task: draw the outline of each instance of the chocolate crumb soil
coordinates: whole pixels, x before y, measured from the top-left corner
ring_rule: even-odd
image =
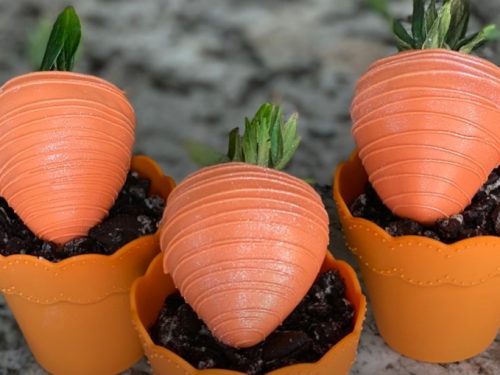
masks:
[[[433,226],[423,226],[412,220],[400,218],[392,214],[388,208],[384,205],[372,186],[368,183],[366,189],[350,206],[350,210],[353,216],[364,218],[370,220],[384,229],[392,236],[413,235],[424,236],[438,240],[448,244],[471,237],[489,235],[500,236],[500,167],[496,167],[489,176],[487,180],[473,198],[470,205],[465,208],[463,212],[444,219],[440,219]]]
[[[26,254],[44,258],[53,262],[57,262],[72,256],[89,253],[110,255],[127,243],[141,236],[154,233],[162,216],[165,205],[164,199],[156,195],[149,195],[150,180],[141,177],[135,172],[129,172],[125,183],[107,217],[99,224],[90,229],[88,236],[72,239],[61,246],[42,240],[35,236],[9,206],[5,199],[0,197],[0,254],[4,256],[15,254]]]
[[[198,369],[218,368],[238,371],[252,375],[261,375],[278,368],[297,363],[314,362],[318,360],[334,345],[353,330],[354,307],[345,297],[345,285],[337,270],[329,270],[319,276],[302,301],[283,323],[263,342],[250,348],[236,349],[223,344],[213,337],[206,326],[178,293],[168,296],[150,333],[154,342],[171,350]]]

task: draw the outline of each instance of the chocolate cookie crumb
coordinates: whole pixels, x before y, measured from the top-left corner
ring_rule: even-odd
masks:
[[[422,235],[449,244],[469,237],[489,235],[500,236],[500,166],[492,171],[487,180],[473,198],[470,205],[461,213],[450,217],[438,220],[434,225],[425,227],[412,220],[400,218],[392,214],[388,208],[384,206],[372,186],[368,183],[364,193],[360,194],[350,205],[350,210],[352,215],[370,220],[386,230],[391,236],[414,235]]]
[[[88,236],[73,239],[60,246],[53,243],[39,239],[30,231],[7,203],[4,198],[0,197],[0,254],[4,256],[16,254],[26,254],[44,258],[50,261],[56,262],[76,255],[93,253],[98,254],[111,254],[127,243],[141,236],[153,233],[157,230],[165,205],[164,199],[156,195],[149,195],[150,181],[141,177],[135,172],[129,172],[125,183],[107,217],[100,223],[90,229]]]
[[[234,370],[253,375],[260,375],[291,364],[317,361],[334,345],[353,329],[354,309],[352,305],[345,297],[345,285],[337,270],[329,270],[319,276],[302,301],[284,322],[263,342],[251,348],[235,349],[221,343],[213,337],[206,326],[177,292],[167,298],[157,320],[149,332],[154,342],[175,352],[198,369],[213,368]]]

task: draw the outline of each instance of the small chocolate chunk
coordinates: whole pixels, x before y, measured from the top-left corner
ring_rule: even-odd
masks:
[[[310,327],[312,336],[315,340],[316,344],[317,345],[325,350],[325,347],[330,348],[332,344],[338,342],[345,334],[342,325],[337,322],[333,321],[327,322],[321,322],[314,324]]]
[[[147,198],[150,187],[150,181],[146,179],[142,178],[136,178],[128,189],[127,193],[134,197],[138,199],[143,200]]]
[[[227,360],[227,364],[223,368],[231,368],[238,371],[245,372],[248,374],[260,374],[263,370],[264,362],[262,359],[262,345],[258,345],[250,348],[241,349],[237,349],[226,346],[224,348],[224,355]]]
[[[5,256],[15,254],[26,254],[29,249],[31,244],[28,242],[24,241],[20,238],[18,237],[14,237],[8,238],[4,237],[4,247],[2,253]]]
[[[137,220],[139,224],[138,229],[138,233],[141,235],[146,235],[154,233],[156,230],[156,222],[150,217],[146,215],[140,215],[135,219]]]
[[[439,241],[440,239],[439,235],[434,231],[430,229],[426,229],[422,231],[422,235],[429,238],[434,239]]]
[[[136,216],[143,214],[147,212],[147,208],[144,204],[140,205],[136,201],[131,195],[120,193],[109,213],[109,218],[119,214],[128,214]]]
[[[367,215],[365,214],[368,200],[367,199],[367,195],[364,193],[357,197],[351,205],[350,208],[351,214],[356,217],[364,217]]]
[[[307,307],[308,314],[315,315],[322,318],[328,317],[332,312],[332,307],[328,304],[320,302],[319,302],[312,304]]]
[[[8,229],[12,225],[14,220],[15,220],[15,216],[12,209],[8,206],[5,200],[6,199],[0,198],[0,226],[3,228]]]
[[[141,235],[141,224],[134,215],[124,214],[119,214],[106,220],[96,226],[90,230],[89,235],[90,237],[104,245],[108,251],[113,251]]]
[[[187,336],[192,337],[196,336],[200,330],[202,325],[202,321],[198,318],[196,314],[190,306],[186,302],[178,308],[176,313],[178,317],[180,326],[184,327],[183,328],[182,334]]]
[[[33,249],[31,255],[41,257],[53,262],[56,262],[62,259],[57,254],[58,249],[57,245],[51,242],[47,241],[42,241],[40,244]]]
[[[493,223],[494,230],[496,235],[500,235],[500,205],[498,205],[493,211],[491,214],[491,219]]]
[[[285,320],[282,325],[283,330],[298,330],[304,326],[308,326],[310,321],[310,317],[308,309],[308,306],[312,303],[309,294],[312,292],[309,292],[299,304]]]
[[[459,239],[471,238],[472,237],[488,235],[489,233],[488,231],[483,228],[479,227],[474,227],[476,228],[463,228],[463,229],[460,233],[460,237]]]
[[[331,301],[335,300],[342,297],[345,293],[345,287],[338,270],[329,270],[319,275],[317,283],[325,292],[325,296]]]
[[[165,201],[159,196],[155,195],[151,195],[144,200],[144,202],[150,213],[153,217],[160,218],[162,217],[164,209],[165,209]]]
[[[408,219],[402,219],[390,222],[385,229],[389,234],[393,236],[414,235],[419,235],[422,230],[422,226],[416,222],[412,220]]]
[[[264,361],[270,362],[297,355],[308,350],[312,345],[312,340],[305,332],[299,331],[285,331],[272,334],[266,341],[263,348],[262,357]]]
[[[333,312],[330,318],[336,321],[341,323],[338,324],[347,324],[345,327],[350,330],[350,325],[353,320],[355,311],[351,303],[345,298],[340,298],[332,302]]]
[[[104,252],[104,246],[100,243],[94,239],[90,237],[80,237],[69,241],[64,244],[61,249],[58,250],[58,257],[65,258],[83,254],[96,253],[98,254]]]
[[[482,199],[479,199],[474,202],[465,209],[462,215],[466,225],[474,227],[479,226],[486,227],[491,211],[495,208],[496,204],[495,200],[488,196],[486,196]]]
[[[441,239],[445,242],[454,242],[460,238],[460,233],[463,229],[464,220],[462,215],[458,214],[448,218],[438,220],[436,223],[436,229],[439,234]]]

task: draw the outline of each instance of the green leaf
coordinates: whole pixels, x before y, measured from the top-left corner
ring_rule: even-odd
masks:
[[[450,27],[451,17],[451,2],[446,2],[441,8],[438,12],[438,15],[427,35],[425,40],[422,46],[422,49],[441,48],[445,47],[446,37]]]
[[[306,177],[308,178],[302,178],[303,181],[310,185],[313,185],[317,183],[317,180],[315,178],[311,177]]]
[[[287,121],[282,127],[283,141],[283,154],[281,158],[274,166],[275,169],[283,169],[289,162],[293,156],[297,149],[300,143],[301,139],[297,134],[298,114],[294,112]]]
[[[232,129],[229,134],[229,143],[227,155],[228,159],[232,161],[243,161],[242,142],[238,127]]]
[[[281,160],[275,165],[274,166],[275,169],[280,170],[284,169],[289,162],[292,158],[296,151],[301,141],[301,139],[298,135],[284,150],[283,156]]]
[[[271,168],[280,169],[284,167],[292,157],[300,142],[300,138],[296,135],[297,121],[297,114],[292,115],[285,124],[280,107],[267,103],[262,105],[251,120],[245,118],[245,130],[241,140],[242,150],[242,161],[249,163]],[[231,156],[236,142],[230,139],[230,143],[228,155]]]
[[[400,50],[404,50],[411,49],[415,48],[415,44],[413,39],[412,38],[401,23],[397,20],[393,20],[393,32],[396,38],[396,42]]]
[[[42,19],[29,34],[28,39],[28,49],[30,64],[33,68],[33,70],[39,69],[42,60],[45,52],[45,48],[49,39],[52,27],[52,22],[46,19]]]
[[[435,0],[431,0],[427,8],[427,10],[425,14],[425,36],[429,32],[436,19],[438,15],[438,13],[436,7],[436,2]]]
[[[40,70],[44,71],[51,70],[62,70],[69,71],[73,69],[75,55],[81,38],[81,26],[80,21],[73,7],[70,6],[65,8],[59,15],[52,29],[42,62]]]
[[[243,158],[245,162],[252,164],[257,164],[257,128],[252,121],[251,123],[248,119],[245,119],[245,128],[242,145],[243,147]]]
[[[270,162],[271,141],[270,134],[270,124],[266,119],[262,119],[258,122],[257,133],[257,165],[268,167]]]
[[[465,53],[469,53],[477,49],[483,45],[488,41],[494,39],[498,32],[495,25],[492,24],[487,26],[481,31],[477,33],[472,35],[464,40],[460,44],[459,52]]]
[[[460,40],[464,38],[466,34],[468,28],[470,9],[470,2],[467,0],[450,0],[450,7],[451,15],[450,28],[447,37],[447,42],[451,49],[455,49]]]
[[[423,43],[425,34],[424,35],[425,13],[425,5],[424,0],[413,0],[412,29],[413,37],[417,45],[421,45]]]
[[[386,19],[388,20],[392,20],[392,17],[388,9],[389,9],[388,0],[366,0],[367,5],[373,9],[373,10],[381,15]]]
[[[283,127],[282,121],[282,117],[281,110],[277,110],[276,117],[273,122],[272,120],[270,132],[271,138],[271,161],[274,166],[280,161],[283,156],[283,142],[282,125]]]
[[[500,29],[496,26],[495,25],[495,29],[489,32],[487,36],[488,41],[493,41],[500,40]]]
[[[283,125],[282,129],[283,139],[284,148],[288,148],[295,141],[298,136],[297,135],[298,115],[299,114],[295,113],[290,116],[290,117],[287,122]]]
[[[203,166],[207,166],[212,165],[223,163],[229,161],[228,157],[222,153],[206,145],[199,142],[193,141],[189,141],[185,143],[185,148],[193,161],[199,165]]]

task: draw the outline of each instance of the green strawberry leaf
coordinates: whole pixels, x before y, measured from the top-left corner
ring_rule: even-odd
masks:
[[[75,56],[81,37],[81,26],[80,21],[73,7],[69,6],[64,9],[59,15],[52,29],[41,65],[40,70],[45,71],[54,70],[71,71],[73,68]]]
[[[185,148],[193,161],[199,165],[204,166],[208,166],[223,163],[229,161],[228,157],[222,153],[202,143],[194,141],[189,141],[185,143]]]

